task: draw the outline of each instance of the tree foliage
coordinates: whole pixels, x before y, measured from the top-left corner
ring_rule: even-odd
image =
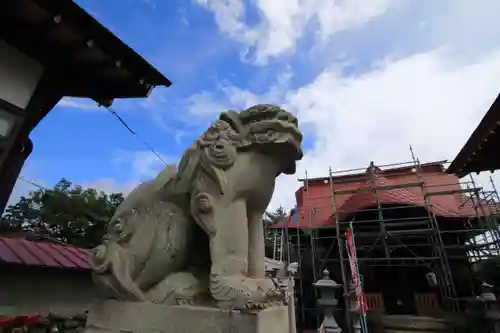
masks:
[[[265,213],[263,218],[264,220],[264,224],[268,226],[287,219],[288,218],[288,214],[284,207],[279,206],[274,212],[267,212]]]
[[[266,212],[263,217],[265,237],[265,248],[266,256],[272,258],[274,254],[274,244],[275,240],[274,237],[274,233],[276,229],[270,228],[268,227],[277,223],[288,219],[288,214],[284,207],[279,206],[275,211],[270,212]]]
[[[107,194],[91,188],[85,189],[78,185],[74,185],[69,181],[63,178],[51,189],[41,189],[29,193],[28,197],[21,197],[18,203],[8,206],[2,219],[1,231],[5,232],[20,231],[77,246],[86,247],[92,247],[99,244],[104,233],[107,223],[113,215],[117,207],[124,199],[122,193]]]

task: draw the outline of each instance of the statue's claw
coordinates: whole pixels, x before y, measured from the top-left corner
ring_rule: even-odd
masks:
[[[191,305],[191,306],[195,304],[194,298],[177,298],[176,301],[177,305]]]
[[[219,308],[230,308],[242,310],[247,309],[262,309],[281,304],[282,306],[285,295],[279,290],[275,288],[273,282],[268,279],[253,279],[245,277],[228,277],[220,278],[216,275],[212,275],[210,288],[212,295],[217,301]]]

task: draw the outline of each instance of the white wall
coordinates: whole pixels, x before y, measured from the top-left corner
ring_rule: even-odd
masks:
[[[0,98],[23,109],[26,107],[43,73],[44,69],[42,65],[12,47],[0,39]]]

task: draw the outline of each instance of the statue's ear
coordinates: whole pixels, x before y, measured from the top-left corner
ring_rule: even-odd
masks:
[[[200,162],[199,152],[195,149],[188,149],[184,154],[179,164],[179,170],[176,175],[175,182],[167,183],[173,186],[172,192],[182,193],[188,190],[191,186],[193,180],[196,174],[198,166]]]
[[[222,112],[219,119],[224,121],[230,124],[231,127],[242,137],[246,136],[246,131],[238,112],[233,110],[229,110],[225,112]]]

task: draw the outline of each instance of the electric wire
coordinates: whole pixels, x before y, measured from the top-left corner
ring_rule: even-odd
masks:
[[[110,107],[106,107],[109,113],[115,117],[129,133],[135,137],[150,151],[155,155],[158,160],[162,162],[166,166],[168,166],[167,162],[164,160],[154,147],[150,145],[147,141],[141,138],[122,117],[118,114],[116,110]],[[43,190],[47,190],[47,188],[25,178],[22,175],[17,178],[26,183],[36,187]]]
[[[22,181],[24,181],[24,182],[43,190],[47,190],[46,188],[30,180],[25,179],[23,176],[19,176],[18,178]]]
[[[157,151],[154,147],[153,147],[145,140],[140,137],[126,122],[116,111],[116,110],[110,107],[106,107],[106,108],[110,114],[114,116],[125,128],[130,134],[134,136],[149,150],[166,166],[168,165],[166,162]]]

